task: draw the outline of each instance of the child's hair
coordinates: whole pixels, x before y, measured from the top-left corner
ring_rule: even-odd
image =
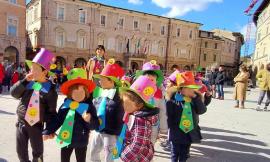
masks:
[[[73,85],[68,88],[68,92],[67,97],[71,99],[72,99],[72,91],[78,89],[79,85],[80,85],[82,84],[75,84]],[[83,100],[85,100],[90,97],[90,95],[86,86],[82,85],[83,86],[85,93],[85,99]]]
[[[130,91],[126,91],[122,93],[121,94],[120,96],[122,100],[124,96],[127,97],[134,102],[135,102],[136,105],[139,105],[144,103],[143,99],[134,92]]]
[[[116,84],[111,78],[107,77],[104,78],[107,78],[110,82],[111,80],[114,84],[115,87],[116,85]]]
[[[102,45],[98,45],[98,48],[97,46],[96,51],[99,50],[103,50],[105,53],[105,47]]]
[[[142,73],[144,74],[142,75],[149,75],[158,77],[158,75],[153,71],[146,71]]]

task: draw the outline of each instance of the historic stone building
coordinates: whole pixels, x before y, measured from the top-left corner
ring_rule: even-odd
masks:
[[[32,0],[27,6],[27,30],[29,38],[29,47],[34,48],[45,47],[57,55],[59,60],[64,64],[71,64],[85,62],[90,56],[94,54],[97,44],[103,44],[106,48],[106,52],[110,57],[114,57],[117,61],[121,61],[124,66],[128,69],[139,69],[143,63],[152,59],[156,59],[163,69],[169,70],[174,65],[194,67],[198,60],[196,50],[196,41],[201,24],[177,19],[173,19],[155,15],[114,7],[92,2],[77,0]]]
[[[221,49],[222,49],[221,52],[220,65],[224,66],[229,76],[235,76],[238,72],[239,65],[240,61],[241,48],[244,43],[244,39],[242,34],[241,33],[228,31],[226,30],[215,29],[211,31],[214,32],[214,35],[220,37],[224,42]]]
[[[32,0],[27,6],[27,21],[28,47],[33,48],[45,47],[54,53],[57,57],[58,62],[66,65],[81,64],[85,63],[94,53],[97,45],[101,44],[105,46],[108,57],[113,57],[122,64],[127,69],[135,70],[140,68],[144,62],[154,59],[159,63],[163,70],[171,72],[173,66],[177,65],[181,68],[187,67],[194,69],[199,66],[205,68],[213,63],[217,62],[221,65],[233,67],[239,60],[240,54],[236,56],[236,50],[240,51],[236,36],[232,39],[219,30],[218,31],[208,32],[199,30],[202,24],[178,19],[164,17],[106,5],[98,3],[81,0]],[[31,54],[26,56],[30,58]]]
[[[263,64],[265,65],[270,62],[270,46],[269,48],[270,42],[270,33],[269,29],[270,17],[269,18],[270,10],[270,5],[269,7],[270,1],[268,0],[263,0],[256,11],[255,10],[254,19],[253,17],[254,22],[257,27],[256,46],[255,52],[253,56],[253,61],[254,65],[258,68]]]
[[[18,63],[23,62],[25,57],[26,42],[25,21],[26,17],[25,15],[26,11],[25,0],[1,0],[0,3],[0,21],[1,19],[0,28],[0,62],[11,63],[17,62]]]
[[[198,62],[198,66],[202,67],[203,70],[207,68],[210,69],[212,65],[213,66],[216,66],[221,64],[222,60],[221,58],[222,58],[221,54],[222,54],[223,45],[225,41],[221,38],[217,36],[215,36],[213,32],[208,31],[204,31],[200,30],[199,33],[199,35],[197,43],[197,52],[199,60]]]

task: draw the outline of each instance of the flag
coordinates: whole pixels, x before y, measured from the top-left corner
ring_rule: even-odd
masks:
[[[139,39],[136,46],[137,47],[137,51],[139,54],[140,50],[140,43],[141,39]]]
[[[129,38],[126,45],[127,51],[128,54],[129,52]]]
[[[259,0],[253,0],[249,7],[243,12],[247,14],[250,12],[250,11],[255,5],[258,1]]]

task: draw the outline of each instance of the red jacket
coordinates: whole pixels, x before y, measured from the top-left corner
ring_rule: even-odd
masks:
[[[12,85],[16,83],[19,79],[19,73],[15,71],[12,76],[12,80],[11,81]]]
[[[0,62],[0,82],[1,84],[4,78],[5,72],[5,70],[2,64]]]

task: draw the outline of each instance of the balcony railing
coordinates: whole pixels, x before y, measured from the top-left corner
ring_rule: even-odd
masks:
[[[141,53],[133,53],[131,52],[127,53],[128,52],[124,53],[124,56],[127,57],[140,58],[146,58],[147,56],[147,54]]]

